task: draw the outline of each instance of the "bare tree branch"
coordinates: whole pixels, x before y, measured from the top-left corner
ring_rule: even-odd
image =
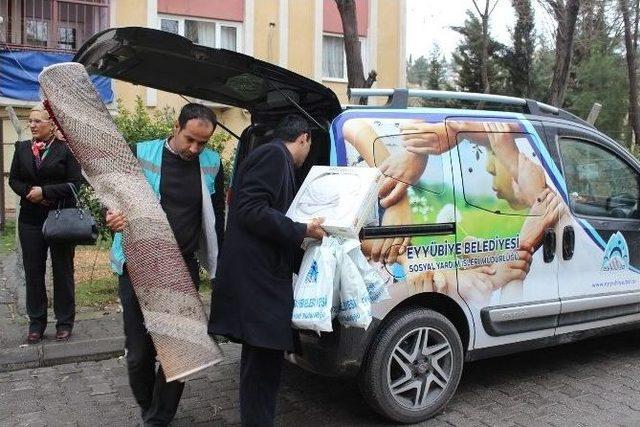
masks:
[[[472,0],[473,3],[479,15],[481,16],[483,15],[477,4],[476,0]]]
[[[490,12],[487,13],[490,15],[491,15],[495,9],[499,1],[500,0],[496,0]]]
[[[564,5],[563,0],[538,0],[538,3],[557,19],[562,15],[562,10],[564,9]]]

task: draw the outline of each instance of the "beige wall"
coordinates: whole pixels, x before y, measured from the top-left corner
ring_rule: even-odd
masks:
[[[327,81],[323,81],[322,84],[330,88],[338,97],[339,101],[343,104],[348,103],[347,92],[347,87],[348,87],[347,83],[335,82]]]
[[[315,0],[289,0],[288,54],[288,69],[313,79],[314,69],[314,33],[315,11]]]
[[[259,0],[254,3],[255,7],[254,12],[254,37],[253,56],[264,61],[277,64],[279,60],[279,4],[279,0]],[[276,25],[271,27],[269,23],[273,23]]]
[[[381,88],[393,88],[397,87],[401,81],[399,74],[400,65],[399,61],[405,62],[404,53],[399,51],[402,49],[400,32],[404,31],[404,27],[400,28],[399,21],[400,8],[398,0],[379,0],[378,21],[377,28],[374,29],[377,33],[378,40],[377,61],[378,80],[375,86]]]
[[[116,27],[133,26],[147,26],[147,0],[111,0],[115,5],[115,16],[116,22],[112,23],[112,26]]]
[[[111,23],[113,27],[136,26],[147,26],[148,15],[147,11],[148,5],[148,0],[111,0],[114,11],[112,18],[116,21]],[[140,96],[145,101],[146,92],[145,88],[120,81],[114,79],[114,84],[115,98],[121,100],[128,109],[133,108],[136,96]]]

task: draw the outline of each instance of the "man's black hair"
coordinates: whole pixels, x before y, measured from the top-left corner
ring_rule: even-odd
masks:
[[[295,114],[289,114],[280,120],[274,131],[273,136],[286,142],[291,142],[296,140],[301,134],[306,133],[310,135],[312,129],[307,120],[300,116]]]
[[[179,128],[183,129],[188,121],[193,119],[197,119],[210,122],[215,128],[217,124],[216,116],[213,111],[209,108],[201,104],[195,103],[188,103],[182,107],[178,119]]]

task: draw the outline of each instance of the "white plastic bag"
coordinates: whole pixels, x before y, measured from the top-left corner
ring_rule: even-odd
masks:
[[[334,289],[334,277],[336,265],[336,259],[334,253],[335,240],[331,238],[324,238],[322,244],[318,243],[310,244],[304,255],[298,277],[294,286],[294,305],[292,317],[292,323],[295,328],[311,330],[318,332],[332,332],[331,313]]]
[[[372,320],[370,299],[366,286],[358,268],[348,255],[343,249],[340,268],[340,302],[337,314],[338,319],[344,326],[351,327],[358,327],[366,329]]]
[[[370,303],[377,303],[389,299],[390,296],[386,287],[386,282],[370,263],[367,260],[360,248],[360,242],[356,240],[344,248],[348,251],[348,255],[357,267],[363,279],[370,298]]]

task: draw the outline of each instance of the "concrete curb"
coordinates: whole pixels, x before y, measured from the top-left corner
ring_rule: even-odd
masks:
[[[7,350],[0,352],[0,372],[5,372],[31,368],[44,367],[77,362],[96,361],[108,359],[124,355],[124,336],[117,336],[90,340],[72,341],[64,343],[53,343],[33,345]]]

